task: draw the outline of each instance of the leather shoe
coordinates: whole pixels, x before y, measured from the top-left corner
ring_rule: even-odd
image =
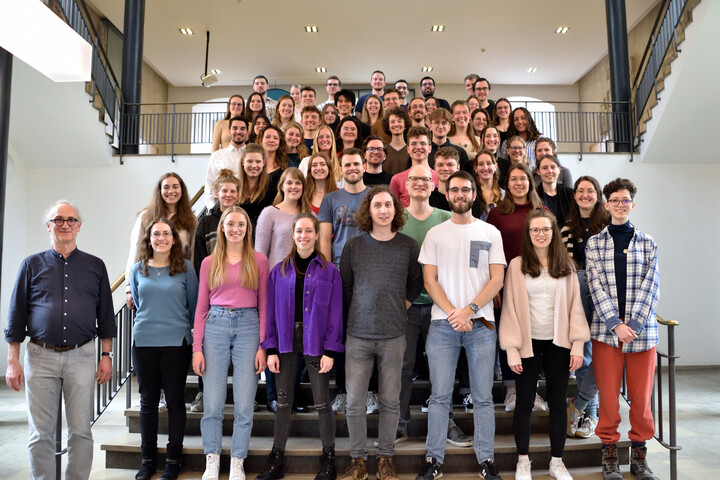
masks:
[[[272,413],[275,414],[277,413],[277,404],[276,400],[272,400],[267,402],[267,410]]]

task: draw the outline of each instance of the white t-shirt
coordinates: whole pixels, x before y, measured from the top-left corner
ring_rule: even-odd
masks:
[[[530,316],[530,330],[532,339],[541,340],[554,340],[555,327],[554,323],[555,293],[557,286],[558,280],[552,277],[548,273],[547,268],[542,268],[542,272],[537,278],[532,278],[529,274],[525,274],[525,278],[528,300]]]
[[[449,220],[430,229],[423,242],[418,261],[424,265],[434,265],[438,267],[438,282],[451,304],[458,308],[468,306],[488,283],[490,278],[489,264],[506,265],[501,235],[497,228],[479,219],[470,224],[464,225],[455,224]],[[475,313],[472,318],[484,317],[488,321],[495,321],[492,300]],[[448,315],[434,303],[432,309],[432,319],[445,319]]]

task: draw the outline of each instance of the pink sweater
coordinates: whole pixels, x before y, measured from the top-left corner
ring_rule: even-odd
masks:
[[[193,344],[193,351],[202,351],[205,323],[211,305],[229,308],[257,308],[260,322],[260,342],[265,341],[266,331],[267,286],[269,274],[269,266],[267,258],[259,252],[254,252],[258,270],[258,289],[254,290],[241,286],[240,279],[242,262],[238,262],[234,265],[228,264],[227,274],[230,281],[210,290],[208,284],[209,273],[212,260],[212,255],[205,258],[201,264],[198,297],[194,323]]]
[[[499,339],[501,348],[507,352],[509,366],[521,364],[521,358],[528,358],[533,356],[530,322],[530,312],[525,277],[521,270],[521,257],[515,257],[509,264],[505,280],[501,319],[499,327]],[[581,301],[577,274],[573,273],[558,280],[554,300],[554,334],[553,343],[557,346],[570,349],[572,355],[583,357],[583,346],[590,338],[590,332]]]

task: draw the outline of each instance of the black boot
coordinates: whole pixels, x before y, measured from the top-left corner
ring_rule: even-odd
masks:
[[[284,477],[283,463],[284,455],[284,451],[273,447],[273,448],[267,460],[266,468],[256,477],[256,480],[276,480]]]
[[[144,451],[141,466],[138,472],[135,477],[136,480],[150,480],[152,476],[156,473],[156,455],[146,455]]]
[[[181,466],[179,459],[172,459],[166,458],[165,467],[162,475],[159,480],[176,480],[179,475],[180,470]]]
[[[335,452],[334,447],[324,447],[322,455],[319,459],[320,463],[320,472],[316,475],[315,480],[336,480],[337,474],[335,464]]]

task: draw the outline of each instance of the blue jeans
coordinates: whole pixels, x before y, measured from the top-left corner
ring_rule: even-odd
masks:
[[[578,396],[574,403],[575,407],[596,419],[598,410],[598,388],[596,384],[594,372],[592,366],[592,341],[585,342],[583,353],[583,365],[575,371],[578,388]],[[587,275],[585,270],[577,270],[581,298],[588,325],[592,323],[593,305],[587,282]]]
[[[93,456],[93,442],[91,428],[93,413],[93,398],[97,367],[95,342],[92,341],[77,349],[60,353],[42,347],[33,343],[28,343],[26,347],[25,362],[26,393],[28,405],[28,424],[30,432],[28,446],[32,479],[55,479],[55,434],[59,397],[63,394],[68,431],[66,479],[71,480],[88,480],[91,468]]]
[[[203,343],[203,351],[205,360],[204,385],[204,413],[201,422],[201,430],[205,454],[220,454],[222,449],[222,433],[223,411],[226,402],[228,368],[231,361],[233,365],[233,381],[234,415],[231,456],[244,459],[247,455],[253,421],[254,402],[258,380],[255,372],[254,361],[259,345],[259,318],[256,308],[244,308],[234,309],[211,306],[206,322]]]
[[[479,463],[488,459],[494,459],[494,439],[495,427],[494,404],[492,396],[493,374],[497,336],[495,330],[489,330],[480,321],[474,321],[471,332],[455,332],[446,319],[432,319],[426,344],[432,390],[429,402],[428,425],[428,435],[426,441],[427,454],[442,463],[444,459],[449,414],[451,406],[456,367],[461,348],[465,349],[468,361],[470,385],[474,407],[474,450]]]

